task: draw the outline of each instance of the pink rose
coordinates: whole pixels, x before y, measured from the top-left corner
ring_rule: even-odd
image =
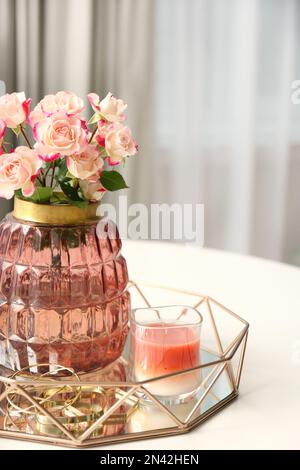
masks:
[[[83,180],[95,180],[99,179],[99,176],[103,166],[103,160],[100,156],[96,146],[89,144],[86,148],[82,153],[66,157],[67,166],[70,173],[74,176]]]
[[[114,123],[110,123],[102,119],[99,121],[98,122],[98,127],[96,135],[96,140],[99,145],[103,147],[105,147],[105,139],[108,132],[114,128]]]
[[[55,159],[61,155],[70,155],[84,152],[83,151],[87,145],[87,133],[84,127],[83,127],[81,119],[76,116],[69,116],[63,112],[58,112],[39,122],[34,128],[34,135],[37,142],[36,149],[40,156],[45,161],[50,161]]]
[[[8,154],[3,154],[0,158],[0,196],[9,199],[13,197],[15,190],[21,189],[24,196],[27,197],[31,196],[35,190],[35,186],[34,181],[42,164],[37,152],[24,146],[20,146],[15,149],[15,152]]]
[[[2,120],[0,120],[0,155],[2,154],[2,150],[1,148],[3,140],[3,137],[5,133],[6,129],[6,125],[4,121]]]
[[[100,201],[104,195],[105,189],[102,185],[100,181],[93,182],[85,180],[80,180],[79,183],[83,196],[87,199],[91,201]]]
[[[80,114],[84,107],[84,103],[82,99],[75,94],[70,92],[61,91],[55,94],[47,95],[41,100],[30,114],[29,117],[30,124],[33,126],[39,122],[52,114],[56,113],[60,111],[64,111],[68,115],[76,115]]]
[[[94,112],[99,112],[100,110],[100,100],[99,95],[98,95],[94,93],[89,93],[87,96],[88,100],[91,105]]]
[[[38,103],[29,115],[28,119],[31,126],[34,127],[38,122],[42,121],[46,117],[42,110],[41,105],[42,104]]]
[[[26,99],[26,95],[22,92],[18,93],[6,94],[0,97],[0,119],[4,121],[7,127],[12,128],[16,128],[26,120],[28,116],[31,99]]]
[[[110,122],[116,122],[121,121],[125,118],[123,114],[127,107],[127,106],[122,99],[117,99],[109,92],[104,99],[100,103],[100,99],[98,95],[94,93],[90,93],[88,96],[88,99],[94,111],[98,113],[100,112],[103,118]]]
[[[107,154],[109,158],[109,164],[117,164],[121,162],[125,157],[136,154],[138,149],[137,145],[135,141],[132,137],[131,131],[128,127],[118,123],[107,133],[105,140],[105,146]]]
[[[2,139],[6,130],[6,125],[5,121],[1,120],[0,121],[0,139]]]

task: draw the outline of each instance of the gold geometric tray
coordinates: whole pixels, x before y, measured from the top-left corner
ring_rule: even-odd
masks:
[[[198,309],[203,317],[201,336],[201,362],[199,367],[151,379],[158,382],[174,377],[181,381],[189,374],[199,370],[201,374],[201,382],[195,396],[186,403],[176,404],[163,404],[144,387],[152,381],[134,382],[129,380],[131,367],[130,360],[130,333],[122,356],[119,360],[100,371],[78,376],[70,369],[67,376],[59,377],[60,365],[52,366],[53,373],[43,373],[43,365],[31,364],[31,375],[27,369],[15,374],[6,368],[0,368],[0,437],[33,441],[71,447],[89,447],[118,442],[172,435],[189,432],[236,398],[238,394],[248,335],[249,324],[239,316],[212,298],[195,293],[157,286],[147,286],[130,281],[129,285],[133,308],[146,306],[175,305],[191,306]]]

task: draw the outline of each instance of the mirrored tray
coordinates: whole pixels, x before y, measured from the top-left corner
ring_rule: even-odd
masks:
[[[63,368],[64,376],[60,375],[62,368],[58,365],[53,365],[50,373],[44,373],[45,365],[32,363],[28,369],[16,373],[4,368],[0,369],[0,436],[10,438],[52,443],[57,445],[73,447],[86,447],[117,442],[171,435],[189,432],[237,397],[245,354],[249,325],[245,320],[212,298],[195,293],[157,286],[146,286],[131,281],[129,286],[133,308],[148,306],[175,305],[191,306],[199,310],[203,317],[201,340],[200,363],[198,367],[151,379],[157,383],[169,380],[188,381],[188,375],[199,371],[199,385],[195,395],[185,403],[173,404],[162,402],[150,392],[149,381],[135,382],[131,380],[132,368],[130,357],[130,333],[121,358],[106,368],[89,374],[77,375],[70,369]]]

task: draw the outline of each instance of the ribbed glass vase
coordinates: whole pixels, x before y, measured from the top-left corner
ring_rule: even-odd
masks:
[[[100,236],[97,227],[99,220],[96,216],[97,204],[91,204],[85,209],[69,206],[49,206],[16,200],[14,213],[7,216],[0,224],[0,364],[15,370],[30,366],[33,373],[48,370],[48,364],[58,364],[72,368],[77,372],[85,372],[104,367],[115,360],[121,355],[128,332],[128,320],[130,305],[130,296],[126,289],[128,278],[126,262],[120,253],[121,243],[117,230],[111,230],[113,226],[112,222],[106,222],[103,226],[106,236]],[[109,233],[116,233],[113,237]]]

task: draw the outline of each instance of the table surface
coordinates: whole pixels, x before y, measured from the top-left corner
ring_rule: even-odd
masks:
[[[250,323],[250,332],[240,390],[239,398],[211,419],[189,434],[102,447],[103,450],[172,449],[300,449],[299,423],[300,419],[300,299],[299,291],[300,281],[300,269],[290,266],[262,259],[213,250],[194,248],[175,244],[155,242],[126,241],[123,249],[132,279],[185,289],[204,293],[213,297],[237,312]],[[55,449],[52,446],[0,439],[0,449]]]

